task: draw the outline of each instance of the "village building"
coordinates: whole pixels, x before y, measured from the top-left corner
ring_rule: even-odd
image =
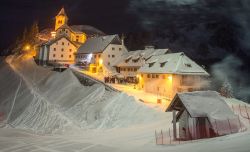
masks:
[[[213,91],[194,91],[196,92],[177,93],[167,109],[166,112],[173,112],[173,131],[174,139],[179,140],[191,140],[204,138],[208,138],[225,135],[238,132],[244,127],[237,116],[233,112],[222,97],[217,92]]]
[[[68,37],[64,36],[59,36],[61,37],[58,37],[40,45],[40,50],[38,56],[38,61],[40,65],[44,65],[67,64],[73,64],[75,60],[75,56],[76,50],[78,47],[78,45],[71,41],[70,41]]]
[[[145,46],[145,48],[144,50],[140,50],[125,52],[121,57],[117,58],[117,62],[116,60],[113,66],[116,67],[117,72],[121,74],[129,83],[138,83],[138,72],[139,68],[143,66],[145,64],[146,60],[153,56],[153,55],[157,55],[169,53],[169,50],[167,49],[156,49],[152,46]]]
[[[95,36],[105,35],[103,32],[91,26],[87,25],[75,25],[69,26],[68,23],[69,18],[68,17],[64,9],[65,8],[62,8],[55,18],[55,26],[53,30],[51,29],[46,29],[41,31],[38,35],[39,40],[42,42],[39,46],[37,50],[37,52],[36,59],[38,63],[44,65],[44,64],[48,65],[61,64],[67,64],[65,65],[73,64],[75,60],[75,54],[77,50],[81,45],[85,43],[88,38],[97,37]]]
[[[205,70],[189,58],[182,52],[178,53],[170,53],[159,55],[154,55],[147,59],[145,64],[138,70],[139,82],[138,87],[146,92],[152,93],[160,95],[165,96],[171,100],[177,92],[188,92],[197,90],[201,90],[208,85],[203,80],[207,78],[209,75]]]
[[[119,59],[122,54],[123,54],[127,52],[127,50],[122,41],[119,37],[118,35],[110,35],[106,36],[102,36],[98,37],[90,38],[82,45],[80,47],[77,52],[76,57],[76,63],[79,64],[85,64],[89,71],[93,73],[101,73],[105,76],[112,76],[116,74],[117,74],[116,69],[112,66],[118,57]]]

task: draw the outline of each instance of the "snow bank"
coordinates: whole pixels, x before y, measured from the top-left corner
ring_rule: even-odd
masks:
[[[6,60],[9,64],[3,63],[0,66],[0,73],[4,73],[4,75],[0,75],[0,83],[2,84],[0,87],[0,112],[5,113],[5,121],[12,126],[16,128],[20,128],[29,129],[39,133],[51,133],[60,132],[68,129],[87,128],[103,128],[126,127],[132,125],[144,123],[148,123],[162,119],[165,117],[165,113],[158,112],[145,106],[141,103],[136,101],[134,98],[122,93],[106,91],[103,85],[97,84],[90,86],[83,86],[69,69],[61,73],[53,72],[48,69],[38,66],[30,59],[24,59],[24,57],[13,57]]]

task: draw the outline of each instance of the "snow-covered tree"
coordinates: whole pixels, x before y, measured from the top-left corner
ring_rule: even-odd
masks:
[[[220,88],[220,93],[223,97],[224,96],[228,98],[232,98],[233,96],[233,89],[229,81],[226,79],[222,85],[221,90]]]

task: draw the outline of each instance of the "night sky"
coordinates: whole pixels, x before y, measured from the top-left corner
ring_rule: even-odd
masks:
[[[64,6],[69,17],[69,24],[84,24],[91,25],[109,34],[127,32],[137,30],[136,24],[136,17],[131,14],[127,13],[128,4],[128,0],[63,0],[1,0],[0,11],[1,11],[0,24],[0,30],[1,39],[0,50],[7,47],[11,43],[15,40],[18,35],[21,35],[25,27],[29,27],[33,21],[38,20],[40,29],[54,26],[54,22],[53,17],[58,13],[60,9]]]
[[[156,0],[1,0],[0,10],[1,14],[0,21],[0,33],[1,37],[0,46],[0,51],[6,48],[16,40],[17,36],[21,36],[25,27],[29,28],[34,21],[38,21],[40,30],[50,27],[54,27],[54,18],[60,9],[64,6],[69,17],[69,24],[84,24],[93,26],[108,34],[135,33],[137,34],[127,36],[128,47],[135,49],[141,48],[144,44],[152,44],[160,48],[169,48],[178,51],[183,51],[192,57],[204,59],[223,59],[225,55],[232,54],[240,58],[245,62],[249,61],[250,57],[250,1],[248,0]],[[149,33],[137,35],[140,32],[145,32]]]

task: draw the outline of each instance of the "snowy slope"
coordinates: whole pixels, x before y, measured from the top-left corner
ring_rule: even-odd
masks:
[[[122,93],[106,91],[104,86],[97,84],[90,86],[83,86],[69,69],[62,73],[52,72],[46,69],[36,66],[32,60],[23,60],[23,58],[16,58],[13,60],[9,58],[8,61],[9,65],[5,63],[1,67],[1,73],[6,73],[5,75],[1,75],[1,93],[0,99],[1,109],[5,114],[5,121],[15,128],[30,129],[36,132],[49,133],[63,131],[68,128],[103,128],[126,127],[132,124],[144,123],[163,118],[166,113],[160,113],[147,107],[141,103],[137,102],[134,98]],[[145,113],[150,115],[146,118],[144,117]],[[17,88],[14,91],[13,88]]]
[[[189,152],[201,151],[208,152],[212,151],[241,152],[249,152],[250,148],[249,143],[250,137],[250,133],[246,132],[213,139],[197,141],[192,143],[173,146],[155,146],[154,131],[161,129],[168,129],[171,125],[172,114],[152,109],[135,100],[134,98],[122,93],[106,91],[101,85],[96,84],[92,86],[82,86],[74,76],[71,71],[66,71],[62,73],[55,73],[35,65],[32,60],[25,60],[22,58],[12,60],[9,58],[7,63],[1,63],[0,68],[0,112],[4,112],[5,116],[5,123],[8,123],[5,128],[0,128],[0,151],[9,152],[15,151],[19,152],[23,151],[66,152],[84,151],[88,152],[119,151],[144,151],[148,152],[159,151],[167,151],[174,152],[185,151]],[[227,104],[243,104],[235,99],[229,99]],[[249,126],[247,121],[243,122]]]

